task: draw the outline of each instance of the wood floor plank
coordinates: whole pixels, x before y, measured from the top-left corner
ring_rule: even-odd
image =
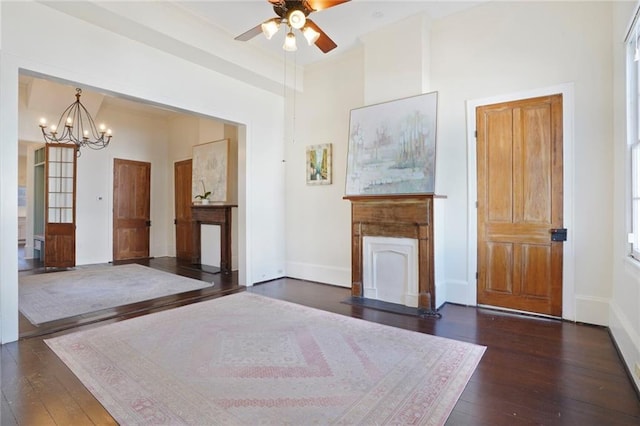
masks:
[[[17,421],[14,415],[10,405],[3,394],[1,399],[0,412],[0,425],[5,426],[14,426],[18,425]]]
[[[484,421],[498,421],[494,424],[506,424],[495,419],[514,421],[524,421],[531,424],[608,425],[612,424],[627,425],[637,425],[640,417],[612,410],[605,406],[599,406],[591,403],[537,391],[525,385],[512,384],[508,385],[491,380],[477,380],[469,382],[455,407],[454,412],[460,411],[464,413],[471,414]]]
[[[19,343],[13,343],[2,346],[3,357],[2,362],[2,395],[13,417],[19,424],[38,425],[54,425],[55,423],[48,410],[41,400],[29,381],[28,376],[31,370],[29,366],[19,358],[15,358],[11,350],[17,347]]]
[[[502,425],[640,425],[640,401],[606,328],[503,312],[490,309],[446,304],[440,309],[441,319],[406,316],[343,303],[350,295],[350,289],[285,278],[250,287],[248,291],[340,314],[410,330],[487,346],[485,354],[448,419],[447,425],[497,426]],[[214,291],[145,302],[131,307],[113,309],[106,318],[88,315],[67,322],[34,327],[21,321],[20,328],[32,336],[2,347],[0,363],[2,370],[2,425],[81,424],[112,425],[116,423],[102,406],[66,366],[47,346],[43,339],[213,298],[244,290],[237,284],[237,277],[210,273],[171,258],[149,259],[142,263],[171,273],[215,282]]]
[[[34,357],[33,362],[38,363],[38,367],[29,378],[30,382],[42,401],[47,406],[51,416],[57,424],[89,425],[96,424],[95,420],[106,422],[113,421],[108,414],[95,398],[87,398],[87,392],[81,392],[83,396],[78,403],[77,393],[72,390],[84,386],[67,367],[48,347],[42,340],[29,340],[31,352]],[[99,407],[101,416],[89,415]],[[71,387],[65,385],[65,380],[72,380]],[[94,404],[87,404],[90,400]]]

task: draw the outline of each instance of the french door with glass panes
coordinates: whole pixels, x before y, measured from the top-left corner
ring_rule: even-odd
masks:
[[[75,266],[75,227],[76,157],[76,146],[72,144],[46,144],[45,169],[46,178],[45,187],[45,242],[44,267],[66,268]]]

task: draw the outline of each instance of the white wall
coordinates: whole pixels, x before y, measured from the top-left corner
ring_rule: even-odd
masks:
[[[434,23],[432,29],[432,86],[439,91],[438,155],[441,174],[438,175],[439,191],[448,196],[445,251],[449,254],[464,252],[467,241],[466,228],[461,226],[472,208],[466,201],[466,186],[467,170],[462,160],[466,155],[466,128],[465,101],[537,89],[567,83],[573,84],[575,92],[575,157],[563,159],[575,173],[565,173],[565,179],[575,182],[573,205],[576,213],[569,235],[575,248],[575,296],[562,304],[565,315],[575,313],[569,319],[606,325],[612,263],[610,251],[602,252],[602,248],[611,246],[611,147],[612,127],[611,4],[604,2],[528,2],[520,3],[491,2]],[[447,280],[455,283],[467,281],[466,257],[447,255],[446,260]],[[539,22],[545,22],[544,31],[540,31]]]
[[[362,38],[364,49],[364,105],[368,105],[411,96],[428,91],[431,58],[429,54],[430,39],[429,20],[425,15],[418,15],[403,20],[376,32],[368,34]]]
[[[421,20],[429,43],[416,37],[415,28],[404,25],[406,37],[402,38],[403,26],[396,25],[384,31],[406,42],[408,51],[429,54],[428,65],[418,65],[415,58],[395,58],[413,67],[423,66],[421,75],[403,73],[380,75],[380,63],[365,59],[374,57],[379,37],[370,36],[364,39],[365,58],[346,55],[331,63],[308,69],[305,75],[305,90],[298,102],[296,140],[306,144],[334,142],[334,186],[320,189],[305,186],[300,165],[305,147],[287,145],[287,274],[324,282],[337,282],[328,271],[349,267],[349,209],[342,200],[348,129],[348,110],[365,104],[365,98],[378,102],[392,96],[404,97],[409,87],[427,88],[439,92],[436,193],[448,196],[444,208],[445,222],[443,250],[444,280],[449,300],[464,303],[475,300],[475,271],[471,271],[467,254],[469,242],[467,224],[475,206],[468,202],[467,123],[466,104],[472,100],[533,91],[554,86],[572,85],[575,96],[574,120],[565,130],[574,133],[576,148],[574,158],[565,158],[567,185],[573,185],[569,201],[576,213],[568,212],[567,222],[574,224],[568,232],[575,250],[567,262],[575,265],[575,290],[564,299],[565,318],[606,325],[611,294],[612,252],[601,248],[611,247],[612,199],[612,93],[611,35],[612,4],[607,2],[489,2],[436,21]],[[384,43],[378,47],[384,52],[390,48]],[[465,298],[452,300],[463,291]],[[382,87],[365,83],[367,78]],[[541,31],[540,22],[546,23]]]
[[[329,62],[311,67],[305,74],[305,91],[297,96],[296,104],[295,141],[286,143],[286,244],[287,254],[286,275],[293,277],[351,287],[351,207],[349,201],[341,199],[344,195],[349,118],[349,111],[362,105],[364,94],[362,83],[364,79],[362,63],[363,59],[363,50],[357,50]],[[331,142],[333,154],[332,185],[306,186],[306,146]]]
[[[40,3],[1,2],[2,49],[0,59],[0,175],[2,179],[1,193],[4,197],[0,207],[0,287],[2,342],[15,341],[18,332],[17,249],[15,242],[17,235],[17,165],[18,71],[22,68],[49,76],[132,97],[245,125],[239,135],[241,189],[239,196],[243,208],[238,210],[239,220],[247,227],[241,233],[239,244],[240,283],[250,285],[258,279],[276,278],[278,270],[284,270],[284,199],[282,166],[283,104],[281,97],[253,87],[186,60],[121,36],[60,12]],[[82,58],[80,65],[68,58]],[[136,150],[131,154],[138,157],[142,153]],[[57,22],[54,29],[49,22]],[[99,173],[110,173],[102,168]]]
[[[116,132],[108,148],[98,151],[87,149],[81,149],[81,155],[77,161],[77,203],[76,254],[77,264],[103,263],[113,260],[113,171],[114,159],[131,160],[151,163],[150,202],[151,200],[150,218],[152,225],[150,229],[150,257],[167,256],[167,240],[172,221],[165,208],[169,183],[169,172],[166,163],[168,148],[167,125],[164,120],[113,108],[103,108],[96,117],[97,122],[106,122]]]
[[[628,257],[629,246],[626,241],[628,210],[627,196],[630,192],[629,163],[627,159],[626,128],[626,56],[623,42],[636,6],[636,2],[620,2],[615,4],[613,18],[613,45],[614,83],[613,87],[614,99],[614,144],[613,175],[614,179],[613,192],[614,201],[613,206],[613,288],[609,319],[609,326],[612,334],[628,368],[632,373],[636,385],[640,390],[640,378],[634,373],[636,365],[640,365],[640,264]]]

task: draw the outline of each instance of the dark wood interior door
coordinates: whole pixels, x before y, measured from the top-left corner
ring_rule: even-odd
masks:
[[[76,196],[76,146],[72,144],[47,144],[45,151],[45,233],[44,267],[66,268],[75,266],[75,239],[76,219],[75,212]]]
[[[151,163],[119,159],[114,159],[114,192],[113,223],[113,261],[145,258],[149,258],[150,216],[150,177]]]
[[[191,261],[193,254],[193,243],[192,220],[191,206],[192,194],[192,159],[176,162],[174,166],[174,178],[175,182],[174,193],[175,205],[176,257],[181,260],[186,260]]]
[[[562,110],[562,96],[556,95],[480,107],[477,111],[478,235],[478,303],[556,316],[562,316],[562,242],[552,241],[552,230],[563,227]]]

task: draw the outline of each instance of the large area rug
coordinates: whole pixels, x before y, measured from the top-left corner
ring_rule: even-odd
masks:
[[[486,347],[395,328],[244,292],[54,338],[46,341],[121,425],[180,424],[203,425],[314,424],[412,424],[439,425],[444,423],[475,369]]]
[[[136,264],[128,264],[119,266],[99,265],[79,267],[75,270],[22,276],[19,279],[19,308],[23,315],[33,324],[37,324],[137,302],[212,286],[214,284],[172,274]]]

